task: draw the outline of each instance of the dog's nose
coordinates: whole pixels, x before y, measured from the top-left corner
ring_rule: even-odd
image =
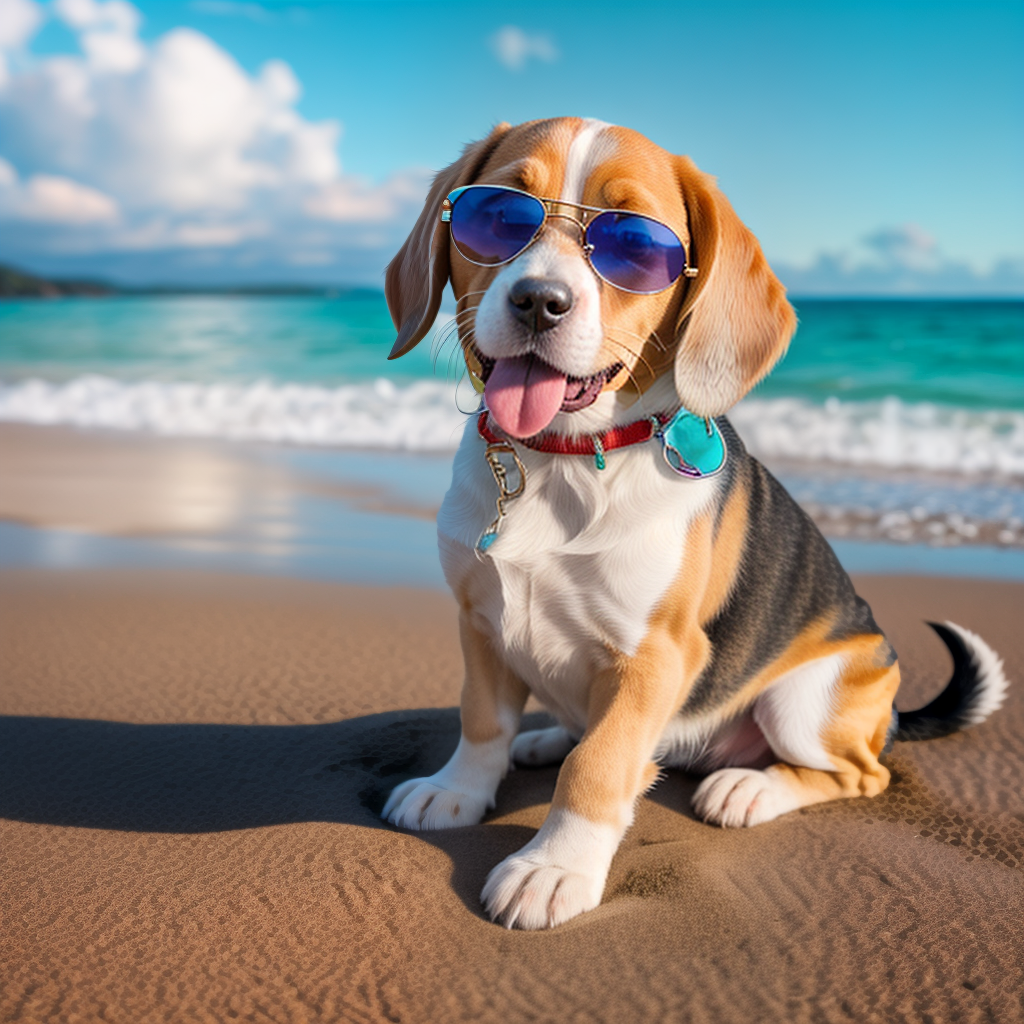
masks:
[[[571,289],[565,284],[554,279],[525,277],[515,282],[510,289],[508,298],[515,316],[532,330],[538,333],[556,326],[572,308],[573,298]]]

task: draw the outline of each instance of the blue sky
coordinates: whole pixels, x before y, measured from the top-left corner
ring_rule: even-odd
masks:
[[[798,293],[1024,294],[1024,9],[1020,2],[638,3],[461,4],[375,0],[294,5],[206,0],[129,4],[123,0],[0,0],[0,161],[0,258],[48,271],[108,273],[126,280],[297,280],[374,283],[415,216],[428,176],[496,122],[578,113],[634,127],[672,151],[688,153],[720,182],[786,282]]]

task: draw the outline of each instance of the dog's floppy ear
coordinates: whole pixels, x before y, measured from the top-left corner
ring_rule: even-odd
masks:
[[[409,237],[387,268],[385,286],[386,300],[398,335],[388,359],[395,359],[410,351],[428,332],[437,315],[450,272],[448,230],[439,230],[441,205],[446,196],[456,188],[472,183],[510,126],[502,122],[494,128],[486,139],[467,145],[459,159],[435,176],[424,207]]]
[[[686,409],[704,417],[723,414],[769,372],[785,351],[796,327],[796,316],[785,295],[785,289],[769,267],[755,236],[745,227],[711,176],[700,172],[689,158],[678,157],[677,170],[690,224],[690,258],[699,275],[692,279],[679,316],[676,339],[675,385],[680,399]]]

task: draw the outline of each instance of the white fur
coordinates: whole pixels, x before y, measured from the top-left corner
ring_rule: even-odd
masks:
[[[977,663],[981,682],[981,688],[970,710],[968,720],[971,725],[979,724],[1001,707],[1004,702],[1009,683],[1005,673],[1002,659],[979,635],[948,620],[945,625],[959,635]]]
[[[705,821],[725,827],[748,827],[763,823],[802,806],[804,802],[799,795],[772,767],[762,770],[743,768],[724,768],[705,778],[694,794],[693,805],[695,813]]]
[[[725,766],[752,766],[763,762],[770,749],[764,735],[753,720],[750,710],[724,722],[716,713],[699,716],[677,716],[670,721],[663,732],[655,757],[658,762],[667,766],[704,772]]]
[[[778,759],[789,764],[833,772],[836,767],[822,745],[821,736],[835,712],[833,696],[844,667],[844,658],[840,655],[832,655],[797,667],[779,679],[754,701],[753,716]]]
[[[597,363],[604,336],[598,280],[583,253],[580,230],[567,221],[552,217],[547,223],[539,239],[497,274],[480,303],[475,318],[475,343],[482,353],[491,358],[513,357],[535,352],[550,364],[570,376],[585,378],[605,368]],[[573,297],[573,308],[557,326],[545,332],[540,343],[518,323],[510,308],[508,293],[517,280],[528,278],[555,278],[570,287]],[[572,139],[567,158],[561,198],[567,202],[579,202],[587,180],[594,168],[614,152],[616,144],[613,137],[603,134],[607,124],[589,119]]]
[[[569,247],[559,228],[552,232],[549,226],[538,240],[499,272],[491,283],[477,309],[474,328],[476,345],[484,355],[495,359],[535,353],[569,376],[585,378],[602,369],[596,362],[603,340],[600,297],[597,280],[574,236]],[[573,308],[558,325],[544,332],[540,341],[516,320],[508,300],[509,291],[520,278],[554,278],[567,285],[573,293]]]
[[[519,448],[528,475],[524,495],[510,502],[498,538],[484,557],[477,555],[476,541],[495,515],[496,486],[484,458],[485,445],[471,420],[455,459],[452,484],[437,519],[442,566],[452,590],[468,599],[477,629],[489,636],[506,662],[572,734],[581,735],[586,728],[588,687],[597,672],[608,665],[613,650],[633,656],[647,633],[650,615],[681,569],[688,526],[714,500],[719,479],[683,480],[665,464],[655,441],[607,453],[607,469],[598,471],[592,458],[555,456]]]
[[[802,665],[785,674],[756,699],[751,709],[731,719],[723,720],[715,713],[698,716],[678,716],[671,720],[663,733],[656,756],[660,763],[681,768],[707,770],[727,766],[749,766],[761,763],[770,749],[774,760],[829,771],[836,768],[821,744],[821,735],[834,714],[833,696],[843,668],[843,657],[836,655]]]
[[[563,202],[581,204],[583,201],[586,183],[592,173],[600,164],[614,155],[617,145],[614,137],[604,133],[612,126],[605,122],[595,119],[584,119],[583,125],[572,140],[567,157],[560,198]]]
[[[834,715],[834,693],[844,667],[844,657],[834,655],[805,664],[787,673],[756,699],[751,714],[776,759],[791,765],[830,771],[836,767],[823,746],[821,736]],[[729,767],[715,772],[702,782],[693,796],[693,809],[703,820],[727,827],[751,826],[771,820],[805,803],[794,788],[772,766],[763,770]]]
[[[532,840],[496,866],[489,875],[480,898],[490,916],[507,927],[534,930],[555,926],[599,905],[611,862],[625,829],[592,822],[571,811],[553,810]]]
[[[509,748],[519,722],[519,713],[504,709],[499,715],[501,735],[494,740],[482,743],[473,743],[462,737],[455,752],[443,768],[430,777],[407,780],[393,790],[382,812],[382,816],[395,825],[414,830],[427,830],[455,827],[478,823],[489,808],[493,807],[496,789],[509,768]]]
[[[532,730],[521,733],[514,739],[511,750],[512,760],[517,764],[533,766],[541,766],[560,763],[568,754],[576,743],[576,739],[563,726],[556,726],[545,729]]]

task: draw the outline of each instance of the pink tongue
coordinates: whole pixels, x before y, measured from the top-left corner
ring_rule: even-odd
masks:
[[[517,438],[526,438],[538,433],[547,427],[559,410],[565,397],[566,376],[533,356],[498,359],[486,383],[485,394],[487,407],[500,428],[506,433]]]

